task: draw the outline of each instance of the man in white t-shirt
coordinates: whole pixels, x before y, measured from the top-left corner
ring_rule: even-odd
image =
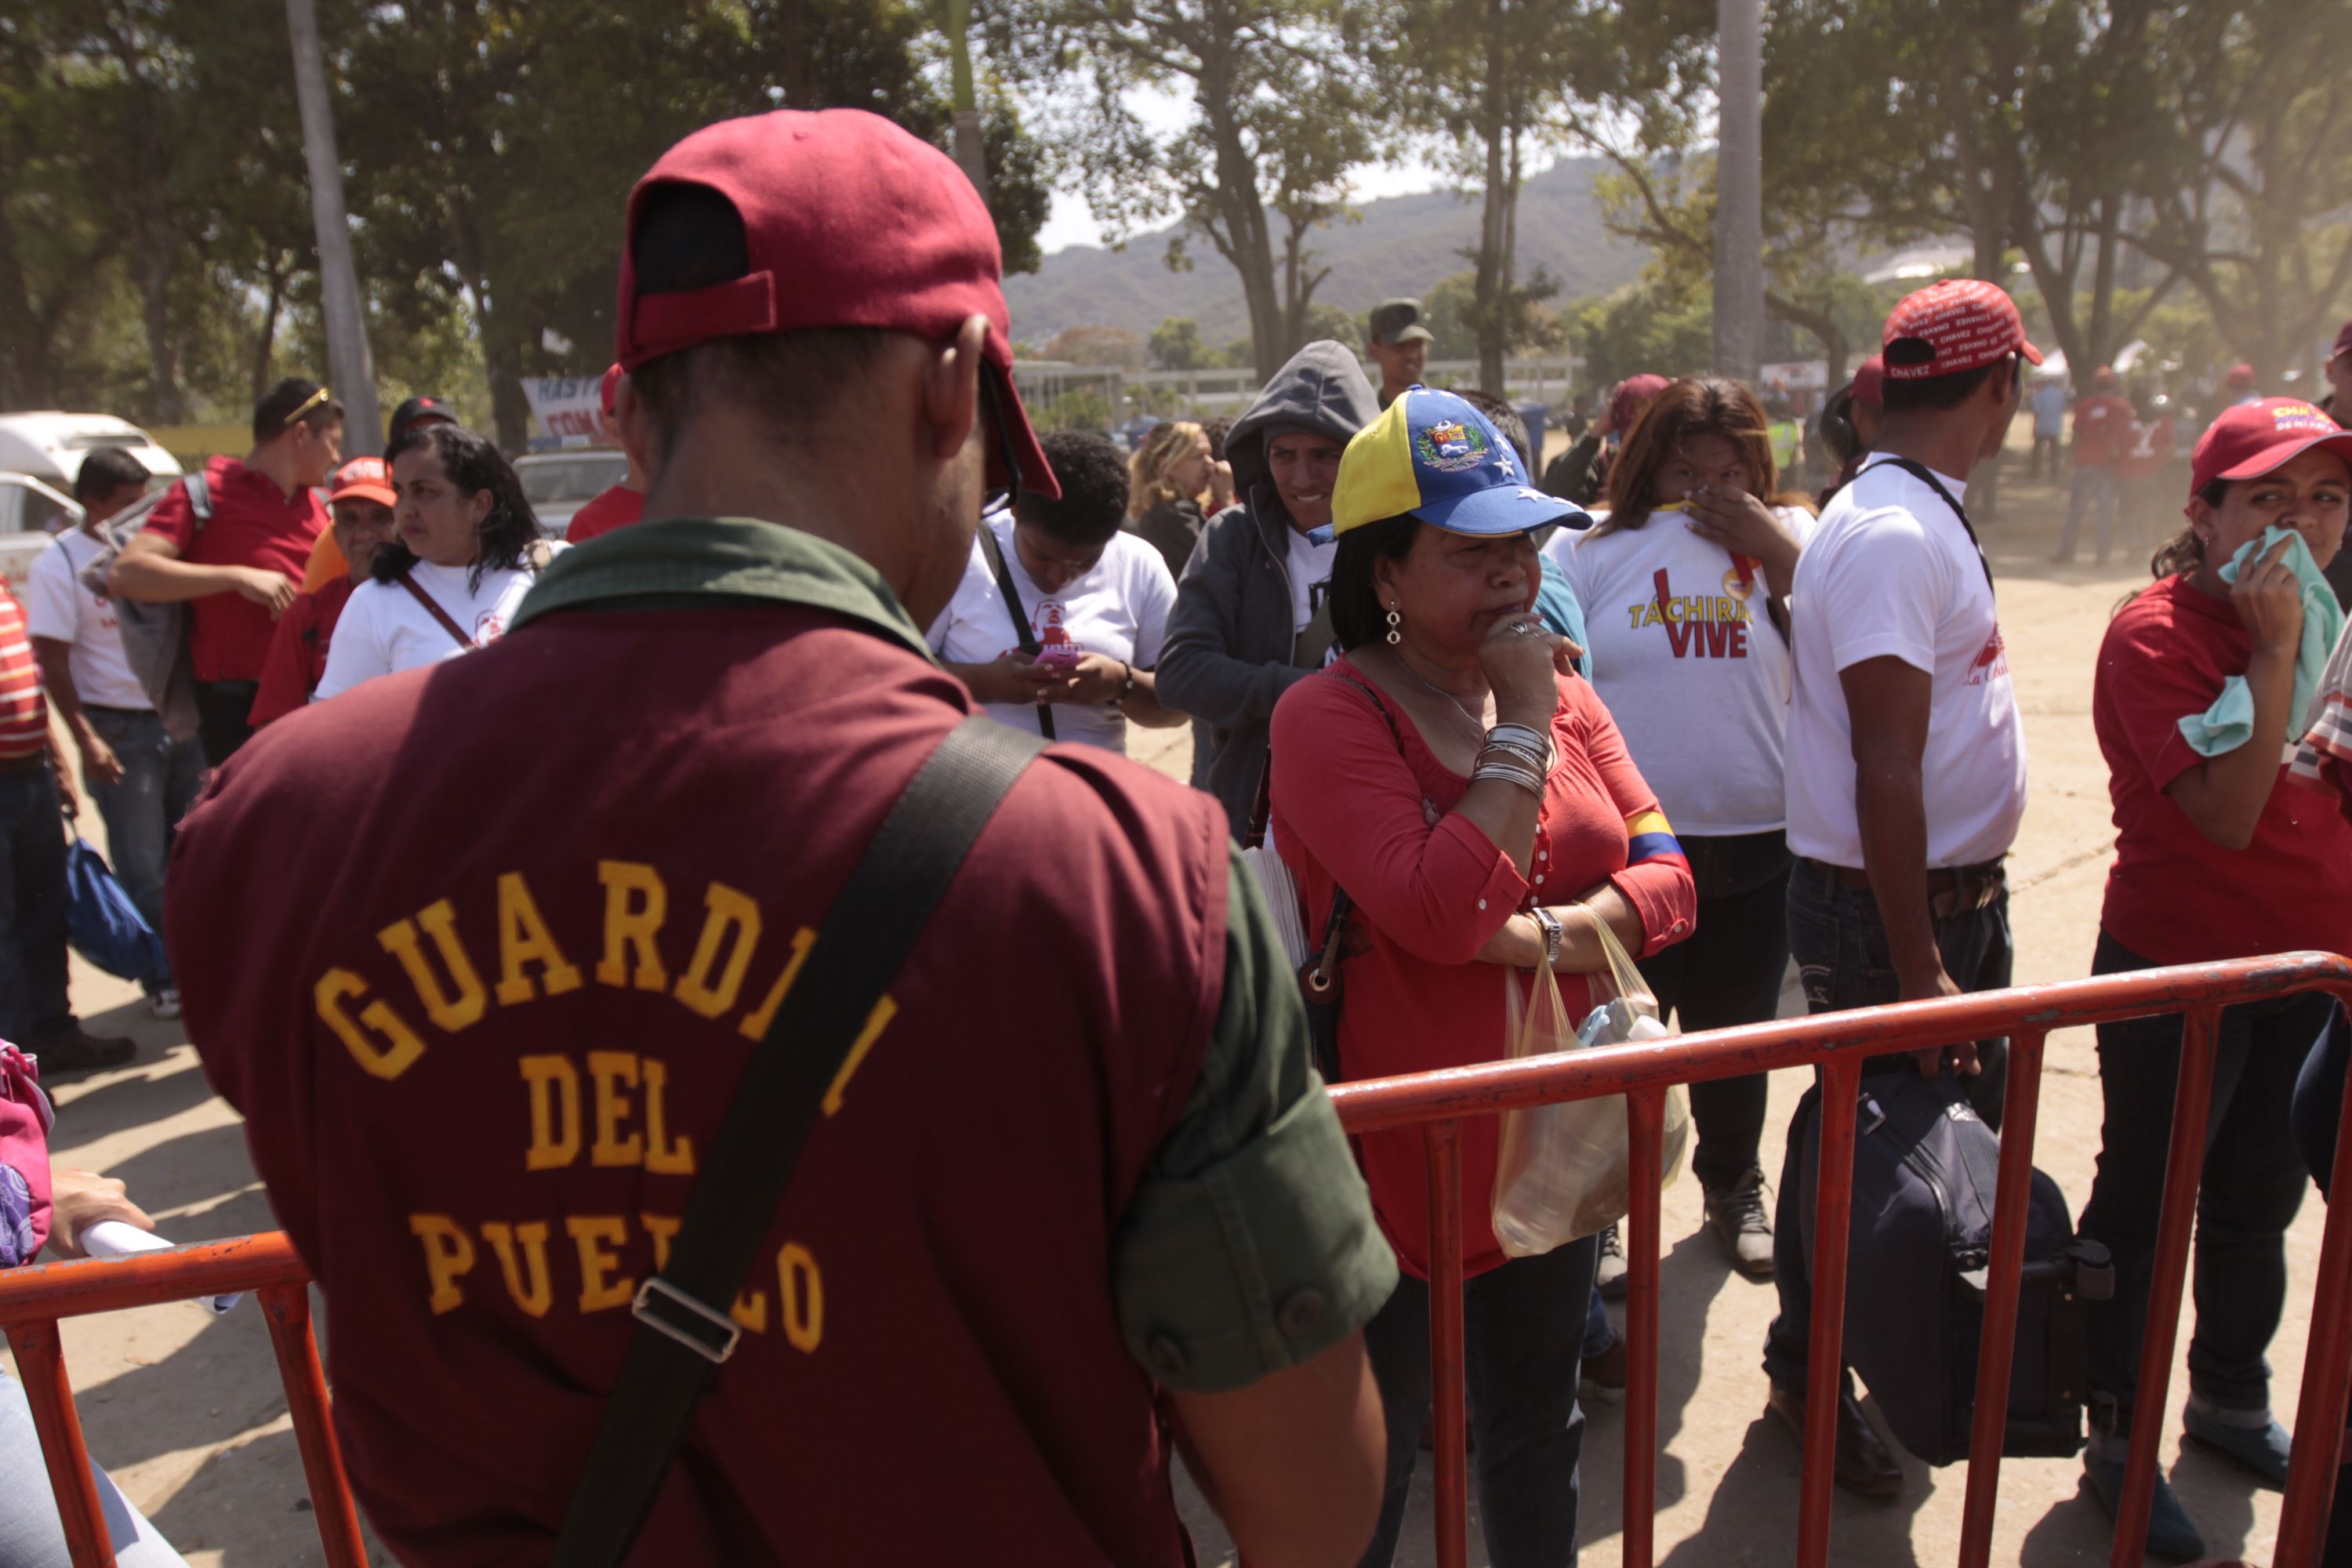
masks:
[[[1817,1013],[1999,988],[2010,983],[2011,953],[2003,867],[2026,802],[2024,743],[1987,563],[1963,510],[1967,474],[1995,456],[2021,401],[2024,365],[2041,362],[2008,295],[1990,282],[1947,279],[1904,299],[1885,323],[1883,427],[1865,466],[1824,511],[1796,570],[1791,597],[1794,682],[1787,744],[1790,937],[1811,1010]],[[1780,1310],[1767,1337],[1771,1411],[1802,1433],[1811,1305],[1801,1212],[1801,1158],[1811,1155],[1819,1121],[1816,1089],[1792,1120],[1776,1225]],[[1959,1069],[1984,1120],[1998,1127],[2005,1041],[1871,1058],[1863,1072]],[[1854,1404],[1849,1380],[1839,1416],[1837,1481],[1876,1496],[1900,1490],[1901,1473]]]
[[[1159,703],[1156,673],[1177,588],[1158,549],[1123,528],[1129,491],[1128,465],[1109,439],[1090,431],[1045,435],[1040,442],[1063,491],[1058,500],[1024,490],[1011,509],[984,517],[964,575],[950,603],[930,627],[928,639],[935,654],[1002,722],[1041,734],[1049,720],[1053,740],[1099,746],[1124,755],[1129,721],[1154,729],[1181,725],[1186,717]]]
[[[106,552],[102,525],[142,498],[151,476],[138,458],[117,447],[90,451],[77,474],[74,497],[84,511],[82,523],[59,534],[29,569],[26,624],[49,698],[80,751],[86,786],[104,819],[111,864],[120,882],[152,928],[162,933],[165,873],[173,829],[199,791],[205,762],[196,739],[175,740],[169,734],[125,657],[112,597],[84,582],[84,573]],[[178,1016],[179,1000],[167,966],[141,979],[152,1011],[163,1019]]]

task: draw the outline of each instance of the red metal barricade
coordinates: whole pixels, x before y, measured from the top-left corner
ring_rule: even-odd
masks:
[[[2352,1004],[2352,960],[2315,952],[2161,969],[1809,1017],[1555,1056],[1338,1086],[1331,1093],[1350,1132],[1421,1124],[1428,1147],[1437,1561],[1444,1568],[1466,1562],[1466,1469],[1464,1436],[1459,1122],[1519,1107],[1620,1093],[1627,1095],[1633,1200],[1627,1239],[1629,1383],[1626,1402],[1622,1559],[1625,1568],[1651,1568],[1654,1559],[1661,1157],[1664,1094],[1669,1086],[1772,1069],[1820,1066],[1822,1092],[1808,1400],[1796,1560],[1801,1568],[1827,1563],[1857,1093],[1862,1062],[1871,1056],[2006,1035],[2011,1042],[1995,1217],[1959,1558],[1962,1568],[1989,1563],[2017,1320],[2043,1047],[2050,1030],[2159,1014],[2183,1013],[2187,1023],[2137,1403],[2144,1411],[2166,1408],[2201,1166],[2221,1009],[2315,989]],[[2291,1459],[2273,1568],[2308,1568],[2319,1561],[2345,1430],[2352,1342],[2352,1135],[2336,1151]],[[2141,1563],[2162,1421],[2136,1423],[2111,1562],[2117,1568]],[[2342,1113],[2352,1124],[2352,1083]]]
[[[1658,1368],[1659,1193],[1664,1095],[1670,1086],[1770,1069],[1820,1066],[1823,1091],[1808,1410],[1796,1559],[1801,1568],[1821,1568],[1828,1547],[1856,1098],[1862,1061],[1870,1056],[2007,1034],[2011,1047],[1996,1209],[1959,1564],[1988,1565],[2017,1318],[2043,1045],[2052,1029],[2181,1012],[2186,1030],[2139,1385],[2140,1408],[2164,1409],[2186,1274],[2221,1007],[2316,989],[2352,1005],[2352,960],[2315,952],[2158,970],[1790,1020],[1579,1053],[1343,1085],[1331,1093],[1350,1132],[1420,1124],[1426,1143],[1432,1224],[1431,1314],[1438,1563],[1460,1568],[1467,1557],[1458,1123],[1515,1108],[1622,1092],[1627,1097],[1633,1181],[1627,1242],[1629,1367],[1622,1547],[1625,1568],[1653,1564]],[[362,1568],[366,1559],[332,1429],[309,1312],[307,1272],[285,1237],[275,1233],[117,1260],[61,1263],[0,1272],[0,1322],[16,1353],[77,1568],[110,1568],[113,1563],[59,1345],[58,1319],[231,1292],[256,1293],[268,1320],[329,1564]],[[2319,1560],[2352,1390],[2352,1136],[2338,1142],[2294,1429],[2295,1439],[2273,1568],[2305,1568]],[[2161,1421],[2137,1423],[2112,1562],[2118,1568],[2141,1563]],[[2352,1083],[2342,1113],[2352,1123]]]

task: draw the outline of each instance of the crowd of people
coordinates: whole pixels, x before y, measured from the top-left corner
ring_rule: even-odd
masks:
[[[974,1540],[1020,1539],[1040,1561],[1185,1562],[1167,1467],[1176,1450],[1253,1563],[1391,1562],[1431,1401],[1429,1193],[1417,1129],[1344,1137],[1317,1077],[1379,1078],[1501,1057],[1514,974],[1549,968],[1582,1019],[1622,949],[1686,1032],[1771,1018],[1791,962],[1813,1013],[2004,987],[2012,971],[2006,862],[2028,805],[2026,752],[1992,574],[1965,504],[2031,397],[2037,475],[2070,412],[2000,288],[1958,279],[1907,296],[1819,424],[1837,479],[1798,492],[1794,417],[1737,380],[1633,376],[1550,466],[1507,404],[1429,387],[1419,303],[1384,301],[1364,345],[1308,343],[1230,424],[1170,421],[1127,453],[1098,434],[1034,434],[1016,392],[993,227],[945,156],[868,114],[781,112],[706,127],[664,155],[630,195],[604,409],[631,470],[551,546],[497,447],[426,397],[395,415],[385,456],[341,461],[342,410],[327,387],[289,379],[256,405],[252,447],[150,498],[135,458],[92,452],[75,488],[83,518],[40,559],[26,615],[0,593],[0,1028],[49,1073],[121,1063],[132,1046],[83,1032],[67,999],[59,810],[88,787],[128,892],[169,945],[150,1004],[185,1024],[336,1319],[329,1360],[352,1482],[394,1553],[418,1565],[533,1555],[615,1517],[676,1563],[950,1558]],[[2352,945],[2351,665],[2327,572],[2352,521],[2352,436],[2311,404],[2249,396],[2189,442],[2186,517],[2102,647],[2093,710],[2119,828],[2094,971]],[[1489,1224],[1499,1131],[1488,1117],[1461,1132],[1466,1386],[1488,1557],[1502,1568],[1574,1562],[1584,1397],[1623,1389],[1623,1352],[1601,1302],[1625,1273],[1613,1228],[1514,1258]],[[2347,1048],[2332,1003],[2298,996],[2225,1013],[2200,1214],[2188,1432],[2275,1485],[2288,1457],[2263,1358],[2285,1297],[2284,1234],[2322,1156],[2294,1136]],[[2177,1016],[2101,1027],[2104,1141],[2081,1228],[2112,1251],[2119,1288],[2093,1310],[2091,1491],[2118,1506],[2181,1033]],[[1820,1123],[1809,1092],[1768,1181],[1762,1074],[1694,1086],[1695,1173],[1727,1264],[1776,1286],[1765,1408],[1802,1435],[1812,1302],[1796,1169]],[[2103,371],[2074,405],[2067,555],[2086,510],[2107,553],[2135,412]],[[1867,1062],[1864,1072],[1955,1075],[1998,1126],[2003,1040]],[[743,1215],[737,1099],[786,1127],[783,1201]],[[1836,1482],[1883,1497],[1904,1479],[1844,1377]],[[1123,763],[1128,728],[1192,724],[1192,788]],[[2159,1474],[2150,1549],[2185,1562],[2205,1542]],[[949,752],[978,712],[1000,722],[1001,777]],[[1313,937],[1338,984],[1303,999],[1286,923]],[[910,1466],[928,1478],[924,1510],[876,1509]],[[1289,881],[1265,881],[1234,842],[1269,845]],[[2329,368],[2352,384],[2352,325]]]

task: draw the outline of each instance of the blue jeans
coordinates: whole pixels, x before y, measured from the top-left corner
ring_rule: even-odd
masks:
[[[1790,951],[1799,968],[1811,1015],[1890,1004],[1900,1000],[1900,988],[1874,896],[1868,889],[1843,886],[1816,862],[1799,860],[1790,874],[1788,905]],[[1763,1365],[1774,1384],[1801,1394],[1807,1387],[1811,1314],[1809,1255],[1804,1241],[1800,1163],[1818,1131],[1819,1084],[1807,1093],[1791,1118],[1776,1205],[1774,1251],[1780,1312],[1769,1329]],[[1964,993],[2005,988],[2011,982],[2012,952],[2005,891],[1985,909],[1960,912],[1934,924],[1945,971]],[[1978,1041],[1980,1072],[1967,1081],[1972,1104],[1990,1127],[1999,1128],[2005,1076],[2006,1039]],[[1865,1059],[1863,1074],[1917,1070],[1913,1058],[1897,1054]]]
[[[1586,1237],[1540,1256],[1513,1260],[1468,1280],[1465,1289],[1465,1373],[1485,1542],[1492,1568],[1571,1568],[1576,1562],[1579,1469],[1584,1419],[1578,1403],[1579,1354],[1598,1255],[1597,1237]],[[1364,1332],[1385,1409],[1388,1448],[1387,1488],[1377,1531],[1360,1568],[1387,1568],[1393,1560],[1432,1393],[1428,1282],[1407,1275]]]
[[[195,797],[205,771],[205,758],[197,741],[173,742],[154,712],[88,706],[84,710],[93,729],[121,763],[123,778],[111,786],[90,781],[89,789],[106,824],[110,861],[117,878],[151,928],[162,938],[165,873],[177,824]],[[142,981],[149,994],[172,983],[168,966]]]
[[[2221,1016],[2194,1238],[2195,1326],[2188,1357],[2191,1392],[2226,1410],[2253,1412],[2268,1407],[2270,1369],[2263,1355],[2284,1310],[2287,1284],[2284,1235],[2300,1207],[2306,1174],[2292,1135],[2291,1107],[2298,1075],[2334,1007],[2326,995],[2308,994],[2225,1008]],[[2106,1245],[2116,1267],[2113,1299],[2088,1303],[2094,1422],[2119,1436],[2129,1432],[2145,1331],[2183,1034],[2183,1018],[2177,1013],[2097,1026],[2105,1118],[2094,1185],[2081,1215],[2080,1232]],[[2105,975],[2153,966],[2103,932],[2095,951],[2093,973]]]
[[[0,763],[0,1038],[33,1048],[73,1031],[75,1025],[68,992],[67,852],[59,796],[45,758],[31,766]]]
[[[0,1370],[0,1564],[7,1568],[69,1568],[70,1560],[28,1402],[19,1384]],[[183,1558],[156,1532],[152,1525],[123,1498],[108,1475],[92,1461],[91,1468],[119,1568],[186,1568]]]

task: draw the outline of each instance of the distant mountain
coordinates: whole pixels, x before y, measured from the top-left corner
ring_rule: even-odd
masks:
[[[1170,228],[1134,237],[1122,251],[1076,246],[1045,258],[1040,272],[1007,278],[1004,286],[1016,338],[1039,344],[1068,326],[1120,327],[1146,337],[1165,317],[1194,317],[1209,344],[1220,345],[1248,334],[1247,313],[1236,273],[1205,241],[1192,241],[1193,269],[1171,272],[1164,260]],[[1445,190],[1366,202],[1358,223],[1340,223],[1318,231],[1312,245],[1330,272],[1314,298],[1363,314],[1382,298],[1422,294],[1440,280],[1474,265],[1458,253],[1478,243],[1479,206]],[[1604,165],[1598,159],[1566,159],[1525,182],[1519,205],[1517,258],[1523,276],[1540,263],[1562,281],[1562,299],[1606,293],[1632,280],[1648,257],[1645,248],[1610,235],[1601,224],[1592,184]]]

